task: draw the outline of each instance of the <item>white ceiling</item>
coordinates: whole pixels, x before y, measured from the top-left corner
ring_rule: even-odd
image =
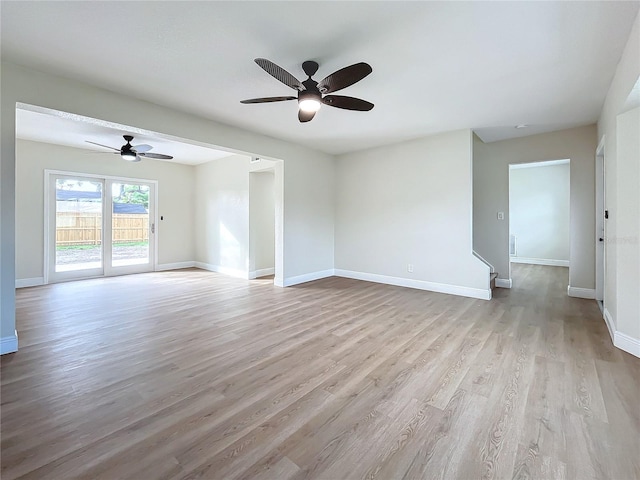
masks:
[[[149,153],[159,153],[173,156],[173,160],[163,160],[146,158],[142,161],[167,161],[191,165],[195,165],[233,155],[233,152],[222,151],[191,143],[162,134],[137,128],[89,118],[77,115],[71,115],[43,108],[33,109],[29,106],[20,106],[16,111],[16,137],[23,139],[84,149],[98,153],[111,153],[109,149],[86,143],[89,141],[118,148],[126,143],[122,136],[128,134],[134,136],[133,145],[147,144],[153,146]]]
[[[449,130],[473,128],[486,142],[586,124],[596,121],[640,3],[631,2],[259,2],[2,2],[2,58],[34,68],[73,78],[128,95],[334,154],[387,144]],[[269,59],[303,80],[301,62],[310,59],[320,62],[317,80],[342,67],[364,60],[373,67],[373,74],[339,93],[367,99],[376,105],[372,112],[352,112],[324,106],[311,123],[298,123],[295,102],[243,105],[238,100],[256,97],[296,94],[267,74],[252,61],[259,56]],[[531,125],[523,129],[514,129],[517,124]]]

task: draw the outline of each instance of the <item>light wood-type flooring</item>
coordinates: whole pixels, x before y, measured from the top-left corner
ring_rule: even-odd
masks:
[[[17,291],[17,323],[21,351],[1,358],[1,479],[275,479],[516,479],[536,478],[629,480],[640,478],[640,360],[613,347],[595,301],[566,297],[567,268],[514,265],[514,289],[497,289],[491,302],[332,277],[283,289],[263,280],[245,281],[195,269],[80,281]]]

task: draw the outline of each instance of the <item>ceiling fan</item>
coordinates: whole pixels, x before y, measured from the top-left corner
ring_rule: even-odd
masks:
[[[255,62],[268,73],[281,82],[293,89],[298,91],[297,97],[293,96],[270,97],[241,100],[243,104],[263,103],[294,100],[298,100],[299,109],[298,116],[300,122],[307,122],[313,119],[322,104],[343,109],[361,111],[370,111],[375,105],[359,98],[337,95],[326,95],[350,86],[364,78],[372,72],[371,66],[362,62],[341,69],[331,74],[318,82],[311,78],[317,71],[319,67],[318,63],[314,61],[304,61],[301,67],[309,79],[301,82],[281,67],[268,60],[258,57]]]
[[[133,146],[130,144],[134,137],[130,135],[123,135],[123,137],[127,143],[119,148],[109,146],[90,141],[85,142],[114,150],[116,151],[112,153],[118,154],[125,160],[132,162],[138,162],[142,159],[139,157],[143,157],[168,160],[169,159],[173,159],[173,156],[155,153],[148,153],[153,147],[145,144]]]

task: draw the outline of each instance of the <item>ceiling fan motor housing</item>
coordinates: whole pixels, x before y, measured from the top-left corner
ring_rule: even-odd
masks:
[[[315,100],[321,102],[322,96],[316,85],[307,85],[308,80],[305,84],[306,89],[299,92],[298,97],[298,101],[300,102],[304,100]],[[310,81],[315,84],[317,82]]]
[[[129,135],[123,135],[123,137],[127,143],[121,147],[120,154],[123,159],[131,162],[135,162],[140,161],[136,151],[132,147],[130,143],[134,137]]]
[[[317,71],[319,67],[318,63],[314,61],[309,60],[304,62],[303,62],[302,66],[303,70],[305,73],[309,78],[313,76]]]
[[[121,154],[124,155],[132,150],[132,147],[130,143],[133,139],[133,136],[127,135],[123,135],[123,137],[126,141],[127,143],[121,147]]]

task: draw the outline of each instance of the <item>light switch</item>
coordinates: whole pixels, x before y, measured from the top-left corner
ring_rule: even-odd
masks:
[[[500,220],[504,220],[504,212],[498,212],[497,215],[497,219]]]

